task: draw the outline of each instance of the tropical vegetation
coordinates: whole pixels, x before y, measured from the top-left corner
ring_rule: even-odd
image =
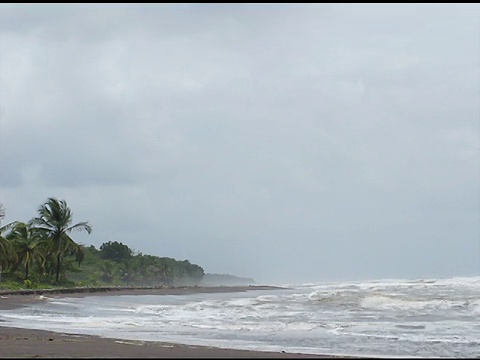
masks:
[[[77,243],[72,236],[74,231],[86,231],[89,235],[93,229],[88,222],[73,223],[73,213],[65,201],[51,197],[38,208],[37,215],[27,222],[17,221],[1,226],[1,221],[5,218],[6,208],[0,203],[0,289],[46,288],[61,287],[130,286],[199,285],[205,274],[203,268],[186,260],[181,261],[171,258],[144,254],[136,252],[125,244],[117,241],[107,241],[98,248]]]

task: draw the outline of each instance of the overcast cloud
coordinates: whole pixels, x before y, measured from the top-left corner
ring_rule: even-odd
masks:
[[[353,279],[467,276],[480,274],[480,5],[437,4],[357,5],[337,4],[287,5],[217,4],[125,4],[15,5],[0,4],[0,201],[6,208],[5,223],[15,220],[29,221],[49,196],[66,200],[74,215],[74,222],[87,221],[94,227],[91,235],[75,233],[77,242],[98,247],[106,241],[120,241],[143,253],[191,261],[209,272],[248,276],[264,283]]]

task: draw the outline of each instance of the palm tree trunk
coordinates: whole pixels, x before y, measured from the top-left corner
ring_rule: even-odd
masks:
[[[27,260],[26,265],[25,281],[26,280],[28,280],[29,270],[29,265]]]
[[[61,259],[60,261],[61,254],[59,253],[57,254],[57,258],[56,275],[56,283],[60,282],[59,281],[60,267],[60,263]]]

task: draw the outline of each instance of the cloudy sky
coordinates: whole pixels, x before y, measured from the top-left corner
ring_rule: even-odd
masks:
[[[7,208],[3,224],[16,220],[29,221],[49,196],[66,200],[74,215],[74,222],[89,221],[94,232],[72,234],[77,242],[98,247],[106,241],[119,241],[142,253],[188,260],[203,267],[206,272],[253,277],[259,283],[465,276],[480,275],[480,4],[466,5],[374,5],[320,4],[306,5],[174,4],[60,5],[0,4],[0,201]]]

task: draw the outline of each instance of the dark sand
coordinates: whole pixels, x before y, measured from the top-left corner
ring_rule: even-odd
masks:
[[[0,322],[0,358],[29,358],[33,357],[60,358],[198,358],[332,358],[332,356],[313,355],[281,352],[267,352],[227,349],[209,347],[184,345],[149,341],[135,341],[116,339],[110,339],[93,336],[68,334],[39,330],[35,330],[5,327]],[[161,295],[182,294],[206,292],[227,292],[276,289],[272,287],[251,286],[241,287],[222,287],[193,287],[142,289],[102,289],[98,291],[91,289],[59,293],[48,291],[22,292],[22,294],[0,291],[0,310],[13,309],[36,302],[42,301],[43,296],[58,298],[94,295],[120,295],[124,294],[133,295],[156,294]]]

